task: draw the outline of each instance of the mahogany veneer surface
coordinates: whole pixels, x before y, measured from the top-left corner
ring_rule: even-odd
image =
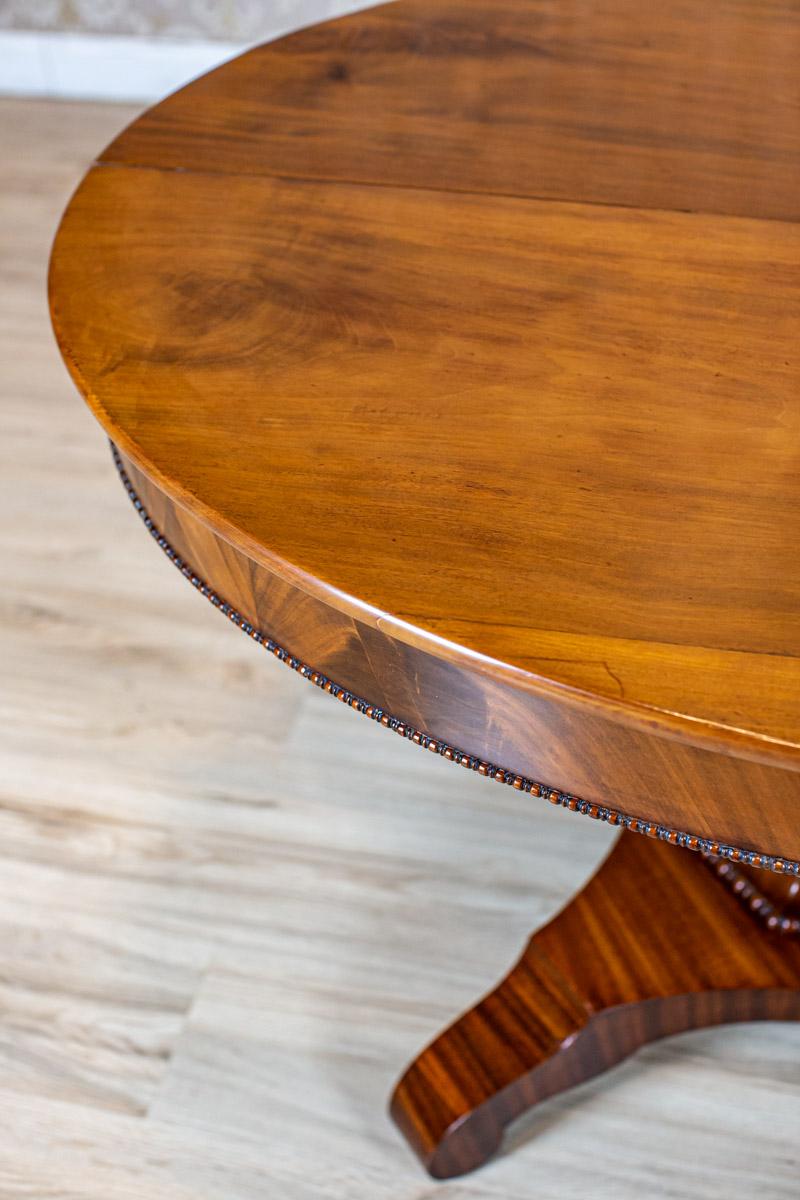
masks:
[[[50,301],[59,344],[78,384],[188,559],[251,618],[294,635],[291,649],[377,703],[478,755],[641,816],[771,853],[800,857],[800,554],[800,367],[796,351],[800,308],[800,19],[796,5],[723,1],[710,7],[517,0],[401,1],[254,50],[159,104],[116,139],[88,174],[66,213],[53,253]]]
[[[431,1174],[440,1178],[464,1173],[480,1165],[498,1149],[504,1128],[520,1114],[553,1095],[606,1070],[648,1042],[694,1028],[740,1021],[800,1020],[800,942],[765,931],[733,894],[724,895],[707,864],[693,856],[623,834],[593,879],[553,921],[534,934],[517,964],[492,992],[445,1030],[410,1066],[393,1093],[392,1115]],[[767,1163],[764,1174],[769,1181],[773,1164]]]

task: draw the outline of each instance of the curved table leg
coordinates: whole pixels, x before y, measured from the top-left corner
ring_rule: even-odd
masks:
[[[714,865],[687,851],[624,833],[594,877],[555,919],[533,936],[518,963],[497,988],[448,1028],[412,1063],[396,1087],[390,1104],[393,1118],[432,1176],[446,1179],[479,1167],[498,1149],[506,1124],[535,1104],[609,1068],[647,1042],[690,1029],[737,1021],[800,1018],[800,939],[768,929],[753,912],[752,888],[743,887],[746,904],[715,873]]]

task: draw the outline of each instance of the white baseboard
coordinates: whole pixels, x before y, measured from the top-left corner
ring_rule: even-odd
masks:
[[[0,94],[114,101],[153,102],[244,50],[246,46],[234,43],[207,40],[187,41],[134,37],[0,31]]]
[[[73,33],[0,30],[0,94],[151,103],[246,49],[249,43]],[[268,4],[264,21],[259,23],[259,42],[272,40],[299,28],[370,7],[383,0],[285,0],[270,17]]]

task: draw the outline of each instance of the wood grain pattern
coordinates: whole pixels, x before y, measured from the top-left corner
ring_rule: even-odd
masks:
[[[517,795],[417,752],[353,716],[263,656],[188,589],[143,533],[116,481],[104,439],[75,397],[53,344],[41,288],[53,228],[82,168],[130,114],[114,107],[0,100],[0,139],[4,164],[0,330],[0,557],[4,575],[0,607],[0,996],[0,1191],[6,1200],[265,1200],[431,1200],[432,1186],[385,1117],[385,1099],[401,1064],[502,974],[534,925],[545,923],[581,884],[610,845],[611,830],[554,811],[521,805]],[[713,1200],[746,1192],[766,1200],[797,1200],[800,1023],[707,1029],[647,1047],[613,1073],[551,1100],[512,1128],[491,1169],[433,1189],[450,1200],[533,1200],[570,1195],[601,1200]]]
[[[505,677],[534,672],[619,700],[762,736],[763,751],[798,758],[800,742],[796,456],[800,427],[800,372],[794,351],[800,315],[800,226],[489,198],[103,168],[93,171],[69,207],[54,253],[50,287],[56,331],[77,381],[116,442],[174,497],[185,500],[234,543],[337,605],[372,609],[509,664]],[[540,632],[586,643],[564,667]],[[764,660],[780,660],[765,681]]]
[[[702,1026],[754,1020],[800,1020],[800,941],[765,932],[753,916],[723,887],[704,862],[624,834],[596,875],[557,917],[532,938],[518,963],[500,985],[431,1044],[410,1067],[393,1093],[392,1115],[432,1175],[444,1179],[476,1169],[499,1148],[505,1125],[542,1100],[606,1070],[649,1041]]]
[[[800,774],[761,761],[715,753],[680,738],[656,737],[646,723],[637,729],[615,720],[599,706],[593,710],[559,695],[542,695],[469,664],[447,661],[429,653],[427,646],[396,636],[394,628],[343,611],[286,579],[283,573],[243,553],[185,507],[175,503],[127,458],[123,466],[151,517],[181,558],[247,619],[316,670],[419,729],[497,765],[643,819],[659,821],[684,832],[721,839],[743,849],[800,858],[800,834],[796,819]],[[544,802],[525,796],[521,802],[541,809]],[[497,785],[487,784],[487,804],[492,802]]]
[[[800,217],[800,130],[798,126],[800,22],[794,0],[721,0],[703,7],[681,0],[646,7],[624,0],[403,0],[261,47],[156,106],[111,144],[101,157],[108,162],[252,174],[285,175],[789,219]]]
[[[502,674],[535,689],[539,674],[623,704],[685,714],[683,736],[734,737],[741,728],[751,750],[797,760],[798,662],[794,650],[798,560],[794,552],[793,431],[798,415],[793,337],[798,294],[791,266],[800,247],[797,227],[651,215],[502,202],[393,194],[390,230],[385,230],[385,192],[175,175],[105,171],[95,171],[71,206],[56,248],[52,277],[54,315],[63,350],[107,429],[171,492],[203,512],[232,541],[342,607],[342,593],[383,613],[381,625],[408,639],[401,621],[510,664]],[[409,227],[421,230],[403,256],[409,295],[401,305],[392,247]],[[591,259],[598,275],[591,297],[568,287],[562,271],[581,271]],[[633,329],[630,311],[655,289],[660,295],[657,332],[648,308]],[[731,326],[737,330],[737,373],[721,372]],[[767,300],[760,295],[758,274],[766,262],[778,283]],[[470,285],[476,257],[487,264],[477,306]],[[110,344],[84,315],[101,306]],[[543,231],[548,242],[526,263],[526,242]],[[505,260],[485,253],[497,238],[509,244]],[[218,212],[229,198],[230,233],[219,228]],[[626,254],[627,268],[606,267],[609,254]],[[542,324],[549,355],[539,353],[535,321]],[[196,248],[189,273],[184,265],[186,236]],[[567,288],[560,302],[547,303],[550,286]],[[426,304],[440,329],[416,319]],[[694,279],[685,261],[689,250],[700,257]],[[355,285],[350,251],[361,244]],[[659,416],[645,398],[657,385]],[[197,311],[215,298],[206,326]],[[636,232],[635,262],[625,253]],[[601,227],[607,250],[594,250]],[[763,360],[767,338],[777,357]]]
[[[159,487],[262,569],[392,641],[390,660],[429,655],[431,675],[456,667],[483,708],[490,739],[502,742],[521,705],[556,711],[563,742],[583,720],[591,735],[562,758],[553,785],[585,794],[598,756],[597,721],[616,747],[601,786],[642,793],[624,807],[681,827],[795,858],[800,756],[796,452],[800,415],[796,344],[800,231],[787,208],[718,199],[736,193],[722,159],[750,197],[795,195],[782,172],[796,170],[795,76],[786,66],[797,28],[785,7],[723,4],[701,14],[673,4],[645,20],[632,4],[562,9],[521,0],[504,7],[392,5],[243,57],[131,126],[90,173],[65,215],[51,264],[54,328],[77,382],[114,441]],[[579,147],[561,135],[564,200],[531,198],[532,187],[510,188],[497,161],[478,182],[469,169],[484,142],[546,171],[556,109],[584,131]],[[598,113],[604,88],[630,72],[617,113],[626,154],[606,164],[618,191],[582,191],[588,143],[602,143],[583,103]],[[354,133],[356,114],[387,131],[407,119],[424,141],[431,118],[450,131],[433,156],[451,172],[445,181],[422,154],[393,152],[414,180],[389,173],[375,140]],[[489,71],[512,100],[483,123],[458,117],[469,89],[481,95]],[[600,90],[552,87],[551,69],[581,79],[589,43],[604,60]],[[333,170],[292,166],[286,142],[302,156],[319,144],[322,121]],[[693,213],[678,212],[669,143],[687,167]],[[350,96],[351,58],[373,83],[340,113],[328,92]],[[684,97],[686,73],[716,97],[716,108]],[[649,114],[641,173],[630,169],[645,108]],[[747,779],[751,762],[782,769],[774,778]],[[668,181],[657,201],[640,190],[641,179]],[[469,750],[474,720],[447,737]],[[539,120],[536,98],[550,88],[555,108]],[[373,177],[353,166],[354,146],[376,167]],[[430,108],[412,76],[439,90]],[[724,105],[730,138],[712,141]],[[641,757],[623,752],[644,737],[653,742]],[[351,56],[341,63],[329,46],[341,43]],[[509,87],[517,71],[533,89]],[[771,87],[759,83],[768,53]],[[441,705],[455,712],[459,689]]]

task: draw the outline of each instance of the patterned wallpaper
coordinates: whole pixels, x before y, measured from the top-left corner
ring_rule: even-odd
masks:
[[[233,42],[250,42],[271,37],[279,30],[294,28],[365,7],[370,0],[223,0],[0,0],[0,29],[64,31],[100,34],[160,36],[175,38],[215,39]]]

